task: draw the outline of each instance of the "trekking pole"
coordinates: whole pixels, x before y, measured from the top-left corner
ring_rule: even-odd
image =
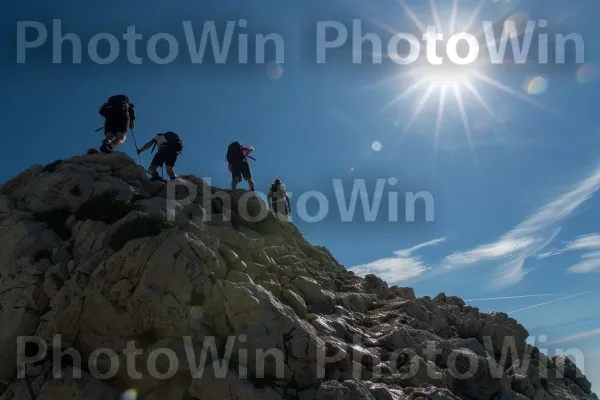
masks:
[[[132,128],[130,128],[134,142],[135,147],[136,149],[136,153],[138,154],[139,162],[140,160],[140,164],[145,170],[145,168],[141,159],[141,157],[139,153],[137,153],[139,151],[135,137],[134,133],[134,129]]]

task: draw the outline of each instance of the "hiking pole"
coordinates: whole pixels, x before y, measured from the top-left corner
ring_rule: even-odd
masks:
[[[139,151],[135,137],[134,133],[134,129],[132,128],[130,128],[134,142],[134,143],[136,150],[137,155],[138,153],[139,162],[140,160],[140,164],[145,170],[145,168],[141,159],[141,157],[139,153],[137,152]]]

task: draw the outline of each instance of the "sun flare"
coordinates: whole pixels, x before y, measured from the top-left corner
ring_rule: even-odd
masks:
[[[437,67],[423,67],[419,68],[419,75],[423,77],[428,83],[433,85],[436,88],[442,88],[463,87],[468,83],[468,79],[471,75],[471,72],[476,70],[473,68],[466,67],[458,68],[452,68],[439,66]]]
[[[414,104],[412,114],[407,122],[399,140],[407,134],[429,104],[433,103],[437,108],[434,137],[434,153],[436,153],[439,139],[443,125],[445,109],[451,101],[457,106],[464,130],[467,142],[470,148],[475,162],[476,158],[472,136],[471,124],[465,103],[478,104],[499,129],[496,134],[508,133],[506,122],[498,116],[478,89],[479,84],[501,91],[553,114],[560,114],[531,98],[528,94],[542,93],[547,85],[541,78],[530,84],[526,94],[509,87],[489,76],[487,65],[484,60],[475,59],[461,64],[447,61],[436,64],[430,62],[423,49],[421,49],[421,58],[408,71],[404,70],[385,82],[398,82],[401,89],[394,99],[380,109],[374,117],[381,115],[381,113],[391,109],[401,101],[407,100]],[[457,16],[460,0],[452,0],[452,8],[449,18],[443,20],[438,12],[435,0],[429,0],[431,15],[435,25],[435,32],[451,36],[460,32],[469,33],[475,38],[480,37],[482,32],[476,28],[476,21],[484,4],[484,0],[476,7],[465,24],[460,26]],[[398,0],[404,11],[421,34],[429,34],[429,30],[404,0]],[[397,33],[387,25],[376,22],[381,27],[393,33]]]

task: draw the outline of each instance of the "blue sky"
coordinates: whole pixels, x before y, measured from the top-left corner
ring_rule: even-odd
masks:
[[[594,305],[599,303],[600,242],[598,190],[600,186],[600,121],[598,117],[600,42],[593,18],[600,10],[597,0],[579,0],[576,6],[563,1],[460,1],[456,14],[456,30],[476,33],[485,19],[502,28],[505,20],[514,21],[521,34],[524,21],[547,20],[549,33],[578,33],[585,42],[585,63],[576,65],[572,51],[566,51],[567,64],[541,65],[532,57],[526,65],[490,65],[483,50],[474,66],[430,70],[423,65],[368,64],[368,57],[376,55],[365,45],[363,65],[352,64],[352,45],[330,51],[325,65],[316,63],[317,21],[338,21],[350,28],[352,19],[362,20],[364,33],[372,31],[387,41],[391,31],[418,34],[418,25],[435,25],[436,19],[428,1],[379,1],[231,2],[106,2],[84,5],[69,0],[54,4],[28,0],[11,4],[1,16],[4,41],[0,78],[6,101],[2,108],[4,131],[10,144],[0,147],[4,167],[0,175],[2,182],[31,165],[71,157],[99,144],[102,137],[93,131],[103,124],[96,110],[108,96],[121,92],[130,96],[138,110],[136,136],[139,147],[159,131],[173,130],[181,134],[186,147],[176,169],[179,173],[208,177],[216,186],[227,187],[230,179],[223,159],[228,144],[235,139],[255,146],[253,171],[259,190],[266,191],[276,176],[282,179],[292,195],[293,208],[301,194],[316,190],[325,194],[330,207],[326,218],[318,222],[295,221],[311,242],[327,246],[340,262],[359,273],[377,273],[391,284],[414,287],[419,296],[443,293],[460,296],[483,309],[507,311],[536,335],[544,334],[549,348],[580,348],[586,355],[585,371],[600,389],[600,363],[593,361],[600,352],[600,312]],[[191,64],[181,21],[192,21],[199,37],[204,21],[214,21],[222,32],[225,21],[247,20],[246,33],[278,33],[285,41],[285,58],[279,75],[272,63],[240,65],[233,56],[224,64]],[[352,222],[341,221],[332,180],[341,179],[347,197],[357,182],[366,182],[371,200],[377,179],[395,178],[398,184],[384,188],[380,212],[374,222],[365,221],[360,201]],[[85,48],[93,35],[106,32],[120,38],[133,25],[143,37],[136,50],[142,65],[129,63],[123,40],[117,62],[101,66],[91,61]],[[25,63],[17,64],[17,21],[38,21],[48,29],[49,39],[41,48],[27,50]],[[173,63],[158,65],[149,60],[144,44],[156,33],[168,33],[180,41],[179,55]],[[63,46],[62,63],[52,64],[52,19],[61,19],[63,33],[76,33],[83,42],[82,64],[73,64],[70,43]],[[404,222],[404,192],[429,192],[435,201],[435,220],[425,222],[419,208],[416,222]],[[451,25],[452,1],[436,1],[436,11],[445,34]],[[387,221],[389,191],[400,193],[400,222]],[[131,134],[121,150],[136,157]],[[307,210],[318,212],[313,199]],[[151,155],[146,153],[142,161],[148,166]],[[267,61],[275,57],[272,49],[267,52]]]

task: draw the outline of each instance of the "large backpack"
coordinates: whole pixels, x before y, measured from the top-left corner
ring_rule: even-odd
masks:
[[[170,131],[163,134],[164,133],[160,133],[157,135],[160,135],[164,137],[167,141],[166,145],[175,148],[178,153],[181,153],[183,149],[183,143],[179,136],[175,133]],[[153,152],[155,147],[156,147],[156,143],[151,151]]]
[[[281,198],[277,196],[280,195],[283,190],[283,187],[280,185],[279,189],[278,187],[274,182],[271,186],[271,191],[273,196],[273,200],[276,201],[280,200]]]
[[[168,145],[175,148],[177,152],[181,153],[183,149],[183,143],[179,136],[175,133],[170,131],[166,133],[165,132],[164,136],[168,143]]]
[[[226,160],[231,164],[238,162],[244,159],[244,154],[242,149],[242,145],[241,143],[236,141],[236,142],[231,143],[228,147],[227,153],[226,156]]]
[[[128,97],[124,95],[116,95],[109,98],[107,102],[103,104],[98,113],[103,117],[107,119],[111,119],[117,117],[123,117],[129,119],[129,107],[135,107],[130,102]]]

